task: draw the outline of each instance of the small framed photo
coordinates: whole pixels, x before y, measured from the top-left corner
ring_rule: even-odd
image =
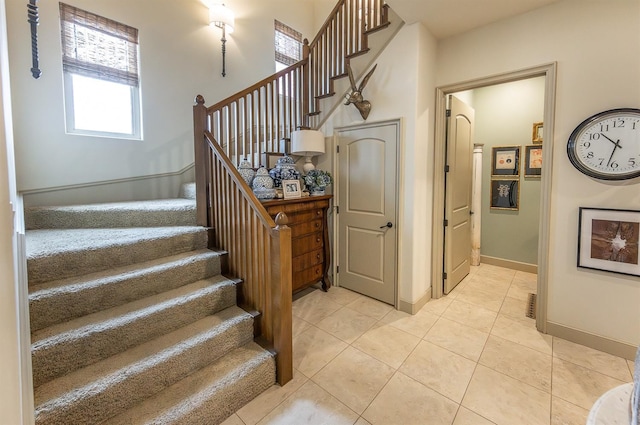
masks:
[[[528,145],[524,147],[525,151],[524,172],[524,177],[532,177],[537,178],[541,177],[542,163],[542,145]]]
[[[606,271],[635,276],[640,276],[639,240],[640,236],[640,211],[592,208],[580,208],[579,213],[578,267]]]
[[[284,153],[276,152],[264,152],[262,155],[261,161],[261,165],[265,167],[270,170],[270,169],[275,168],[279,159],[284,156]]]
[[[537,123],[533,123],[532,138],[532,142],[535,144],[542,144],[543,142],[543,122],[535,122]]]
[[[501,147],[492,147],[492,176],[519,176],[519,170],[520,146],[505,146]]]
[[[301,197],[301,189],[299,180],[282,180],[282,187],[284,199],[292,199]]]
[[[515,211],[519,210],[519,180],[508,179],[510,180],[491,180],[491,194],[490,209],[511,210]]]

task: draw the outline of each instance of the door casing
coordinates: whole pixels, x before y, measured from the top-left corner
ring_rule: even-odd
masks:
[[[555,106],[555,91],[557,75],[557,63],[553,62],[538,66],[439,87],[436,90],[436,106],[434,150],[433,221],[431,276],[432,288],[432,298],[439,298],[444,295],[442,285],[437,283],[442,281],[444,252],[443,245],[444,231],[442,225],[444,218],[444,179],[446,132],[446,96],[457,92],[542,76],[545,78],[544,113],[545,149],[543,151],[543,161],[545,165],[542,170],[541,183],[540,213],[538,255],[537,305],[536,318],[536,327],[541,333],[546,333],[547,323],[548,271],[549,257],[551,198]]]

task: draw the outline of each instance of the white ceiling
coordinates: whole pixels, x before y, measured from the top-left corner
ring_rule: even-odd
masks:
[[[428,28],[435,37],[439,39],[462,33],[502,19],[517,15],[561,0],[386,0],[390,6],[408,25],[420,21]]]

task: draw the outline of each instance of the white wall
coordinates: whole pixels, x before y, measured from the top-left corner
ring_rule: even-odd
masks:
[[[640,35],[640,2],[636,0],[565,0],[520,16],[499,22],[462,35],[443,40],[438,48],[436,85],[442,86],[557,61],[558,73],[554,139],[544,141],[545,148],[553,149],[551,224],[548,290],[548,322],[635,346],[640,345],[640,278],[582,269],[576,267],[578,212],[579,206],[640,209],[640,183],[638,179],[621,183],[606,183],[584,176],[571,166],[566,153],[566,142],[572,130],[584,119],[600,111],[618,107],[640,107]]]
[[[5,0],[0,0],[0,342],[0,374],[2,381],[0,388],[0,422],[8,424],[22,424],[21,374],[22,368],[20,361],[20,344],[17,307],[16,272],[14,266],[14,256],[15,242],[13,209],[11,203],[15,204],[16,196],[12,133],[10,120],[11,114],[10,108],[6,35]]]
[[[431,107],[434,103],[433,85],[435,54],[435,40],[422,24],[414,24],[402,28],[374,63],[379,64],[364,90],[364,97],[373,104],[367,123],[398,119],[402,120],[402,131],[400,145],[398,235],[399,239],[398,260],[398,292],[399,300],[412,305],[431,292],[430,280],[431,214],[432,207],[431,196],[428,189],[432,183],[432,145],[428,124],[433,121]],[[356,108],[351,105],[340,105],[328,121],[321,129],[327,136],[334,134],[335,129],[364,123]],[[335,148],[329,147],[325,156],[318,158],[318,168],[332,169]],[[363,70],[355,69],[356,76],[362,74]]]
[[[58,2],[39,2],[40,20],[38,39],[42,77],[36,80],[31,77],[30,27],[26,22],[26,7],[23,1],[10,0],[7,5],[10,60],[16,146],[18,190],[25,191],[178,172],[193,163],[192,105],[196,94],[203,94],[208,106],[274,73],[273,18],[293,25],[307,37],[312,38],[316,32],[312,2],[231,0],[225,3],[236,12],[236,31],[227,38],[227,77],[221,77],[221,33],[217,28],[208,26],[208,8],[199,0],[68,0],[70,4],[139,28],[144,141],[136,141],[64,134],[64,122],[62,72]],[[159,193],[148,193],[149,198],[156,197]]]

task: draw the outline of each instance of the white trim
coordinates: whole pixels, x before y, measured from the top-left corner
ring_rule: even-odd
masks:
[[[442,207],[444,196],[445,137],[446,119],[446,96],[457,92],[541,76],[545,76],[544,125],[546,147],[543,151],[543,161],[545,165],[542,172],[541,181],[540,214],[538,252],[538,272],[536,325],[539,332],[547,333],[547,315],[548,275],[552,178],[553,146],[554,132],[556,72],[557,64],[554,62],[538,66],[444,86],[436,88],[436,103],[434,161],[433,212],[432,267],[432,298],[436,299],[443,296],[442,280],[443,266],[443,229],[444,211]]]

